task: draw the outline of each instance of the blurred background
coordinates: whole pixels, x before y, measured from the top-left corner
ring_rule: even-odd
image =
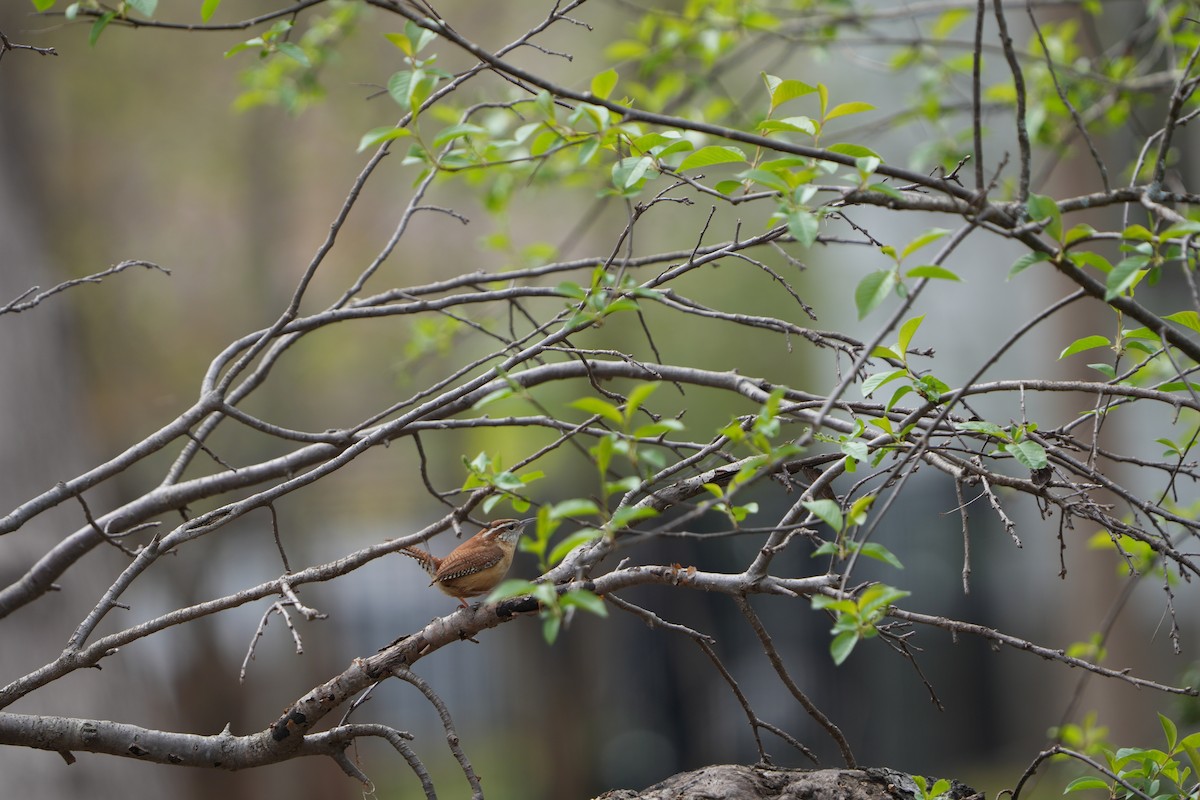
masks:
[[[362,134],[400,116],[381,87],[401,65],[400,52],[379,35],[401,25],[351,3],[339,8],[351,35],[322,70],[319,102],[253,106],[252,53],[222,54],[256,33],[109,29],[90,47],[87,23],[32,16],[30,3],[0,5],[0,29],[13,41],[59,49],[56,57],[9,51],[0,62],[0,302],[135,258],[154,262],[172,273],[132,270],[0,319],[0,503],[4,511],[120,452],[190,406],[209,361],[231,341],[276,320],[369,154],[354,152]],[[552,647],[543,643],[536,619],[521,620],[431,655],[415,666],[451,706],[464,747],[492,800],[586,797],[608,788],[643,787],[682,769],[758,758],[743,712],[702,651],[691,642],[615,612],[607,619],[578,617]],[[1012,786],[1054,727],[1094,709],[1116,744],[1159,745],[1156,711],[1182,718],[1173,700],[936,630],[916,631],[917,660],[945,710],[938,710],[915,669],[878,641],[864,642],[841,669],[831,665],[827,618],[776,597],[753,600],[800,687],[845,731],[860,763],[957,778],[993,795]],[[297,697],[397,637],[454,608],[409,560],[387,557],[336,581],[304,587],[301,597],[330,618],[298,623],[303,656],[278,617],[271,618],[242,684],[237,675],[267,601],[163,633],[18,703],[11,711],[102,718],[191,733],[260,731]],[[972,591],[961,591],[962,537],[952,484],[922,474],[876,535],[906,563],[890,581],[914,592],[905,607],[987,625],[1046,646],[1065,647],[1100,629],[1128,586],[1116,557],[1086,547],[1094,529],[1066,530],[1061,579],[1059,524],[1022,499],[1010,508],[1023,546],[1018,549],[981,501],[972,506]],[[607,254],[627,220],[625,204],[582,186],[571,193],[528,190],[506,215],[489,216],[480,193],[463,182],[441,186],[436,201],[467,217],[425,213],[405,236],[372,291],[516,265],[543,246],[564,259]],[[411,394],[474,349],[403,318],[359,323],[309,337],[255,396],[249,410],[281,424],[318,430],[352,423]],[[5,794],[43,798],[190,797],[358,797],[363,790],[328,761],[293,762],[243,773],[180,770],[85,754],[68,768],[57,754],[8,748],[0,751]],[[293,568],[317,564],[426,525],[445,512],[422,487],[411,443],[377,449],[276,507]],[[978,236],[949,262],[966,279],[926,298],[920,344],[936,347],[939,377],[964,381],[1001,338],[1068,291],[1065,283],[1042,271],[1004,280],[1020,250]],[[189,558],[167,559],[126,597],[132,608],[102,632],[274,578],[281,572],[268,517],[250,515],[197,545]],[[796,736],[833,767],[838,751],[786,693],[735,607],[725,597],[646,588],[626,595],[664,617],[716,636],[718,652],[760,715]],[[837,383],[830,356],[773,336],[741,335],[649,314],[663,360],[759,375],[818,393]],[[113,548],[97,548],[51,595],[3,620],[0,683],[52,660],[126,559]],[[781,51],[721,78],[735,96],[760,90],[758,69],[826,82],[833,95],[889,107],[920,89],[921,74],[889,72],[887,49],[835,44]],[[310,292],[309,312],[334,301],[390,237],[417,175],[396,150],[370,182]],[[1176,685],[1197,656],[1197,620],[1180,614],[1182,653],[1173,653],[1161,579],[1150,577],[1134,587],[1108,642],[1108,665]],[[851,287],[883,262],[877,253],[792,249],[808,270],[771,260],[821,316],[817,327],[867,338],[879,320],[856,321]],[[556,25],[539,43],[574,55],[572,62],[526,48],[513,57],[569,86],[586,87],[608,42],[627,34],[628,8],[615,2],[588,4],[575,14],[592,26]],[[470,795],[446,749],[437,714],[411,686],[389,680],[357,715],[410,731],[446,798]],[[1086,368],[1056,359],[1066,343],[1112,324],[1099,304],[1080,303],[1015,346],[988,377],[1088,377]],[[430,479],[443,490],[463,483],[463,460],[487,449],[512,464],[546,442],[545,434],[506,430],[441,433],[429,453]],[[767,276],[742,264],[686,283],[693,296],[725,307],[806,322],[800,310]],[[463,34],[491,48],[512,40],[545,17],[544,5],[444,2],[438,8]],[[7,586],[82,520],[69,503],[0,541],[0,577]],[[635,551],[639,560],[719,569],[744,562],[758,542],[738,537],[699,547],[689,539],[650,543]],[[663,207],[636,232],[643,252],[694,245],[707,211]],[[922,167],[944,133],[917,124],[884,135],[867,124],[856,133],[891,162]],[[539,503],[588,494],[596,476],[577,452],[548,457],[533,494]],[[376,743],[354,753],[382,797],[418,797],[421,787],[396,755]],[[125,503],[158,483],[177,450],[169,449],[87,497],[94,512]],[[861,211],[851,217],[882,241],[899,245],[940,221]],[[706,431],[752,409],[694,392],[685,399],[689,432]],[[1066,157],[1036,190],[1059,197],[1095,189],[1091,161]],[[1128,127],[1101,143],[1115,164],[1127,162],[1162,115],[1149,101]],[[279,452],[227,425],[213,439],[212,448],[232,463],[250,463]],[[1135,411],[1114,422],[1132,451],[1176,422]],[[706,239],[763,229],[764,215],[722,208]],[[1029,398],[1024,413],[1050,427],[1080,411],[1068,398]],[[988,170],[1013,146],[1009,113],[989,117]],[[587,344],[633,350],[645,341],[631,326],[610,326]],[[199,23],[199,2],[160,2],[157,18]],[[274,8],[263,2],[226,3],[216,21],[232,21]],[[768,752],[782,765],[807,765],[788,745],[765,734]],[[1102,23],[1120,31],[1137,4],[1113,3]],[[1172,586],[1176,610],[1196,609],[1195,586]],[[824,565],[789,553],[794,576],[820,572]],[[452,72],[470,63],[442,47],[437,66]],[[763,494],[762,518],[777,517],[786,498]],[[1023,417],[1012,398],[993,410],[1002,419]],[[529,556],[518,556],[513,575],[535,577]],[[1085,219],[1098,227],[1120,225],[1113,211]],[[1057,796],[1066,780],[1045,778],[1037,790]],[[1123,473],[1114,479],[1150,491],[1150,480]],[[440,556],[454,545],[445,535],[430,544]]]

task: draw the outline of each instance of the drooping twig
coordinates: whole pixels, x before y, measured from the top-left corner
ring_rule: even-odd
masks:
[[[397,665],[390,670],[394,676],[415,686],[427,699],[437,712],[444,728],[447,744],[458,763],[472,790],[472,800],[482,800],[483,794],[481,785],[464,751],[462,750],[453,720],[445,703],[429,684],[404,665]]]
[[[86,276],[65,281],[45,291],[39,291],[39,287],[33,286],[0,308],[0,314],[11,313],[18,313],[32,309],[48,298],[52,296],[84,283],[101,283],[104,278],[117,274],[133,267],[140,266],[170,275],[169,270],[157,264],[142,260],[127,260],[105,270]]]

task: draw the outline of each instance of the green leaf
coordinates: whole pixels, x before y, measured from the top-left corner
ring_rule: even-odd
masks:
[[[1171,314],[1165,316],[1164,319],[1176,322],[1185,326],[1194,331],[1200,333],[1200,315],[1193,311],[1182,311]]]
[[[614,185],[621,190],[627,190],[632,188],[642,180],[653,165],[654,161],[650,156],[623,158],[614,164],[612,170],[612,177]]]
[[[656,423],[651,423],[640,426],[634,430],[633,435],[638,438],[653,438],[669,432],[676,432],[684,430],[685,426],[680,421],[673,419],[664,419]]]
[[[827,524],[836,532],[841,532],[843,528],[843,517],[840,507],[836,501],[829,499],[820,499],[811,501],[803,501],[802,504],[805,508]]]
[[[587,290],[582,287],[578,284],[573,282],[562,282],[555,287],[555,293],[562,296],[578,300],[585,300],[588,294]]]
[[[601,99],[607,99],[618,82],[618,75],[615,69],[610,68],[604,72],[598,74],[592,78],[590,88],[591,94],[595,97]]]
[[[871,149],[861,145],[849,143],[838,143],[825,148],[829,151],[854,158],[873,157],[882,160],[881,156]]]
[[[869,494],[858,498],[852,505],[848,513],[847,518],[850,525],[860,526],[866,523],[867,516],[867,512],[877,498],[876,494]]]
[[[388,80],[387,87],[389,94],[396,103],[406,110],[411,110],[413,106],[412,100],[416,84],[423,78],[424,73],[420,70],[402,70],[393,74]]]
[[[961,8],[947,10],[939,15],[931,30],[931,35],[936,39],[944,39],[964,20],[972,15],[971,11]]]
[[[791,192],[792,187],[784,177],[774,172],[761,169],[752,169],[740,172],[737,177],[744,181],[752,181],[757,184],[784,194]]]
[[[984,421],[969,421],[967,422],[955,423],[955,427],[961,430],[973,432],[982,433],[1004,441],[1011,441],[1011,436],[1002,428],[996,424]]]
[[[856,159],[855,164],[856,169],[860,172],[860,180],[865,181],[881,164],[882,160],[876,157],[861,157]]]
[[[514,390],[511,387],[505,386],[490,392],[472,405],[472,410],[478,410],[494,402],[512,395]]]
[[[201,17],[203,22],[208,22],[216,11],[220,4],[221,0],[204,0],[204,1],[201,7]],[[53,4],[52,0],[49,5]]]
[[[861,389],[864,398],[869,397],[879,387],[893,380],[907,375],[907,369],[900,368],[891,371],[876,373],[868,377],[863,383]]]
[[[800,115],[777,120],[768,119],[761,122],[758,127],[760,133],[767,134],[778,131],[782,131],[802,133],[812,136],[816,134],[817,128],[815,121],[809,117]]]
[[[41,12],[48,10],[55,4],[55,0],[32,0],[36,11]]]
[[[833,638],[830,647],[830,652],[835,665],[839,666],[846,660],[853,650],[860,638],[859,633],[855,630],[848,630],[840,633]]]
[[[563,594],[559,601],[561,606],[574,606],[601,617],[608,617],[607,608],[603,598],[586,589],[576,589]]]
[[[906,276],[912,278],[925,278],[958,281],[962,279],[951,271],[943,267],[935,265],[923,265],[911,269],[907,271]]]
[[[566,537],[557,544],[551,552],[548,558],[548,563],[553,566],[559,563],[572,551],[580,546],[591,542],[603,535],[602,531],[590,528],[586,528],[575,532]]]
[[[866,442],[856,441],[842,442],[839,448],[843,454],[857,461],[866,461],[869,457],[869,450]]]
[[[860,547],[859,551],[862,555],[888,564],[898,569],[903,569],[904,567],[897,557],[881,544],[869,542]]]
[[[1178,737],[1178,733],[1177,728],[1173,721],[1161,713],[1157,714],[1166,739],[1166,751],[1174,751]]]
[[[874,584],[864,592],[858,601],[860,612],[863,617],[871,621],[880,615],[897,600],[910,596],[910,592],[883,584]]]
[[[863,319],[876,307],[886,299],[896,286],[896,276],[894,270],[879,270],[869,274],[859,282],[855,290],[855,300],[859,320]]]
[[[891,411],[898,401],[908,394],[914,391],[913,386],[906,384],[901,386],[895,391],[885,407],[887,411]]]
[[[635,412],[642,406],[645,401],[660,385],[656,382],[647,382],[637,385],[629,394],[625,406],[625,415],[627,419],[631,419]]]
[[[947,235],[951,231],[941,228],[932,228],[920,234],[908,243],[900,253],[900,258],[904,259],[913,252]]]
[[[1171,226],[1159,234],[1160,240],[1166,240],[1174,238],[1181,238],[1186,236],[1200,234],[1200,221],[1190,220],[1186,220]]]
[[[843,116],[874,110],[875,106],[865,102],[858,101],[839,103],[825,115],[823,121],[828,121]]]
[[[439,147],[448,143],[457,138],[473,134],[483,134],[487,131],[480,126],[468,123],[461,123],[455,125],[449,126],[440,131],[432,141],[433,147]]]
[[[912,338],[924,319],[924,315],[908,319],[901,327],[898,336],[897,342],[899,351],[903,354],[907,352]]]
[[[544,617],[542,627],[543,637],[547,644],[552,645],[556,640],[561,628],[561,623],[562,619],[561,614],[550,614]]]
[[[290,42],[280,42],[277,46],[278,51],[292,59],[307,68],[311,68],[312,64],[307,54],[302,48],[295,44]]]
[[[762,73],[763,78],[770,96],[770,105],[771,111],[790,100],[813,93],[818,90],[814,87],[798,80],[784,79]]]
[[[649,518],[657,516],[659,512],[654,508],[647,506],[624,506],[615,511],[610,521],[611,529],[616,530],[626,527],[632,523],[642,519]]]
[[[598,398],[589,396],[577,399],[569,404],[570,406],[588,413],[597,415],[619,426],[624,425],[624,417],[616,406]]]
[[[115,11],[108,11],[99,16],[92,25],[89,36],[89,45],[94,46],[100,35],[116,15]]]
[[[391,32],[383,34],[386,39],[403,52],[410,57],[415,55],[412,41],[406,34]]]
[[[528,580],[508,579],[501,583],[489,593],[484,602],[489,604],[512,598],[531,594],[535,590],[537,585]]]
[[[895,188],[885,183],[874,183],[866,187],[868,191],[873,191],[878,192],[893,199],[899,200],[903,200],[903,194]]]
[[[358,146],[356,152],[362,152],[367,149],[378,146],[384,142],[399,138],[403,138],[411,135],[411,131],[406,128],[389,126],[372,129],[362,136]]]
[[[1136,255],[1124,259],[1118,263],[1108,275],[1106,281],[1105,302],[1109,301],[1116,297],[1135,284],[1141,271],[1149,261],[1145,255]]]
[[[685,171],[690,169],[699,168],[728,163],[741,163],[746,161],[746,156],[738,147],[711,145],[703,147],[689,154],[678,167],[678,171]]]
[[[1099,789],[1107,791],[1109,787],[1108,783],[1096,777],[1087,776],[1072,780],[1063,791],[1064,794],[1071,792],[1092,789]]]
[[[1102,273],[1107,274],[1111,272],[1113,267],[1109,261],[1099,254],[1092,251],[1076,251],[1069,254],[1069,260],[1078,266],[1088,266],[1093,268]]]
[[[1078,241],[1092,237],[1097,233],[1095,228],[1085,223],[1080,223],[1071,227],[1066,233],[1064,239],[1065,244],[1070,245]]]
[[[155,12],[157,6],[158,0],[126,0],[128,6],[136,10],[140,13],[148,17],[152,17]]]
[[[811,600],[811,607],[816,610],[828,609],[840,614],[857,611],[857,607],[853,600],[847,599],[837,599],[823,595],[814,595]],[[820,547],[818,551],[825,550],[828,546],[833,546],[833,542],[827,542]],[[836,552],[835,549],[829,552]]]
[[[1084,351],[1101,347],[1106,347],[1111,345],[1110,340],[1106,337],[1098,335],[1091,335],[1076,340],[1060,353],[1059,359]]]
[[[819,220],[816,214],[803,209],[796,209],[788,212],[785,217],[789,234],[799,243],[807,248],[812,246],[819,232]]]
[[[1041,222],[1046,220],[1045,232],[1056,240],[1061,241],[1062,237],[1061,212],[1053,197],[1031,194],[1028,199],[1026,207],[1030,219]]]
[[[1138,241],[1150,242],[1156,238],[1154,234],[1145,227],[1139,224],[1133,224],[1126,228],[1122,233],[1122,238]]]
[[[560,519],[599,514],[599,508],[595,502],[589,499],[575,498],[558,503],[550,507],[548,514],[548,519]]]
[[[1010,279],[1034,264],[1049,260],[1049,255],[1043,252],[1035,251],[1023,255],[1015,261],[1009,271],[1007,278]]]
[[[1015,459],[1029,470],[1034,471],[1042,469],[1048,466],[1048,459],[1045,449],[1036,442],[1027,439],[1019,442],[1003,445],[1003,449],[1013,455]]]

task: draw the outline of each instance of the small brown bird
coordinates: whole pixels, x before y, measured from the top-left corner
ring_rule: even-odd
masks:
[[[518,540],[529,520],[501,519],[493,522],[477,534],[461,544],[445,557],[441,558],[411,546],[403,548],[399,551],[416,559],[432,578],[430,585],[437,585],[442,592],[459,600],[461,606],[467,607],[466,598],[488,593],[503,580],[510,567]]]

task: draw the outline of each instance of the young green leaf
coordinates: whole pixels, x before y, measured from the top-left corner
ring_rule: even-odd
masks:
[[[97,18],[90,29],[89,38],[89,45],[94,46],[103,31],[116,16],[116,11],[106,11]]]
[[[958,281],[962,279],[951,271],[943,267],[935,265],[922,265],[911,269],[906,272],[906,276],[912,278],[923,278]]]
[[[543,617],[543,623],[542,627],[543,637],[548,645],[552,645],[556,640],[561,628],[562,618],[561,612],[549,614]]]
[[[943,228],[932,228],[923,232],[910,241],[903,249],[900,254],[900,258],[903,259],[917,250],[947,235],[951,231]]]
[[[874,110],[875,106],[865,102],[858,101],[839,103],[824,116],[823,120],[827,122],[838,117]]]
[[[1042,469],[1048,466],[1048,459],[1045,449],[1037,442],[1027,439],[1019,442],[1003,445],[1003,449],[1012,455],[1020,463],[1028,469],[1034,471]]]
[[[908,319],[901,327],[898,336],[898,349],[902,354],[907,352],[912,338],[924,319],[924,315]]]
[[[1072,780],[1063,791],[1064,794],[1072,792],[1093,789],[1097,789],[1105,791],[1109,791],[1109,784],[1105,781],[1096,777],[1087,776]]]
[[[869,274],[859,282],[855,290],[855,301],[859,320],[863,319],[875,308],[886,299],[896,286],[897,281],[895,272],[891,270],[878,270]]]
[[[1106,347],[1111,345],[1110,340],[1106,337],[1098,335],[1091,335],[1076,340],[1060,353],[1059,359],[1084,351],[1101,347]]]
[[[689,154],[677,168],[680,172],[692,169],[728,163],[741,163],[746,161],[745,153],[736,147],[711,145],[703,147]]]
[[[798,80],[784,79],[761,73],[770,97],[770,108],[772,112],[779,106],[788,101],[818,91],[814,87]]]
[[[364,134],[361,138],[356,152],[362,152],[367,149],[378,146],[384,142],[400,138],[406,137],[411,135],[411,131],[406,128],[388,126],[373,129]]]
[[[863,383],[861,389],[864,398],[869,397],[879,387],[893,380],[907,375],[907,369],[900,368],[892,371],[876,373],[868,377]]]
[[[804,501],[802,504],[805,508],[827,524],[836,532],[841,532],[843,528],[843,515],[837,502],[830,499],[819,499],[812,501]]]
[[[898,569],[904,569],[903,565],[893,553],[881,544],[869,542],[858,548],[861,555],[886,563]]]
[[[637,385],[629,394],[625,406],[625,418],[631,419],[636,411],[640,408],[647,398],[658,388],[659,384],[655,382],[648,382]]]
[[[618,82],[618,75],[615,69],[610,68],[604,72],[598,74],[592,78],[590,89],[592,95],[597,98],[602,99],[607,99]]]
[[[1061,211],[1053,198],[1046,196],[1031,194],[1028,199],[1026,207],[1030,219],[1037,221],[1046,221],[1045,232],[1057,241],[1062,241],[1062,232]]]
[[[788,212],[785,216],[789,234],[799,243],[806,247],[811,247],[817,237],[819,230],[819,218],[813,213],[803,209],[795,209]]]
[[[588,396],[580,398],[570,403],[571,407],[581,410],[590,414],[595,414],[619,426],[623,426],[624,418],[619,409],[614,405],[595,397]]]
[[[1194,311],[1183,311],[1170,314],[1165,316],[1164,319],[1176,322],[1194,331],[1200,333],[1200,316]]]
[[[489,604],[516,597],[524,596],[532,593],[537,586],[532,581],[516,579],[507,579],[501,583],[489,593],[484,602]]]
[[[557,564],[571,552],[578,547],[591,542],[603,535],[602,531],[590,528],[586,528],[575,532],[566,537],[557,544],[551,552],[548,558],[548,563],[552,566]]]
[[[855,647],[860,637],[857,631],[853,630],[842,631],[842,632],[835,636],[830,645],[830,652],[835,665],[840,666],[848,657]]]
[[[607,608],[603,598],[595,593],[585,589],[576,589],[562,594],[559,602],[562,607],[573,606],[603,618],[608,616]]]
[[[1118,263],[1108,275],[1106,281],[1105,302],[1109,301],[1116,297],[1135,284],[1141,271],[1148,264],[1148,257],[1144,255],[1135,255],[1124,259]]]
[[[877,153],[869,148],[861,145],[849,143],[840,143],[829,146],[827,149],[832,152],[848,156],[855,159],[867,157],[879,158],[882,162],[882,157]]]
[[[1010,269],[1007,278],[1010,279],[1034,264],[1049,260],[1049,255],[1040,251],[1034,251],[1023,255],[1016,260]]]
[[[595,502],[589,499],[575,498],[558,503],[550,507],[548,513],[548,519],[562,519],[599,514],[599,507]]]

